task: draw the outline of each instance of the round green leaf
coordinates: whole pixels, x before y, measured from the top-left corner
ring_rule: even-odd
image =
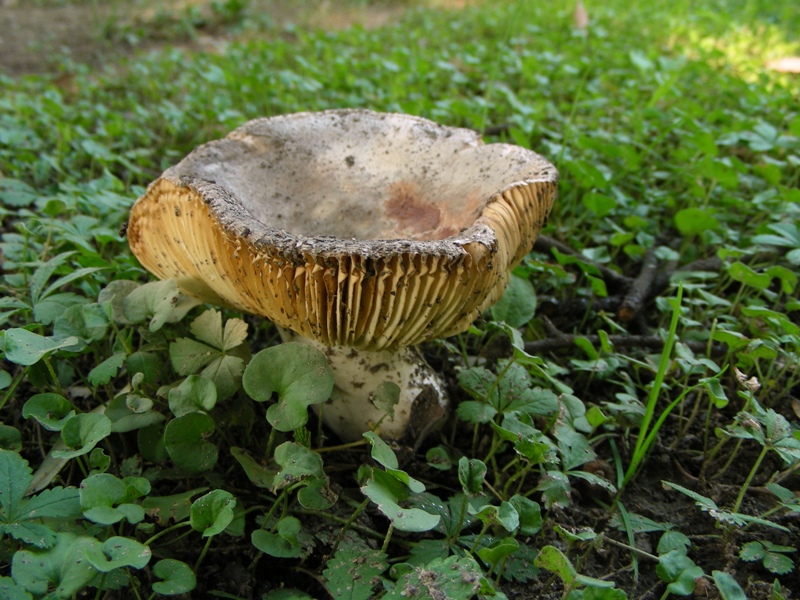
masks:
[[[217,391],[213,381],[197,375],[189,375],[179,386],[170,390],[168,396],[170,410],[177,418],[191,412],[203,411],[207,412],[213,409],[217,401]]]
[[[3,598],[7,600],[31,600],[31,595],[21,586],[14,582],[13,578],[7,577],[0,577],[0,598]]]
[[[254,458],[244,449],[237,447],[231,447],[230,451],[235,460],[241,465],[251,483],[261,488],[272,488],[274,483],[276,472],[272,469],[266,467]]]
[[[448,451],[442,446],[437,446],[429,449],[426,453],[426,457],[427,465],[438,470],[447,471],[452,467],[452,460]]]
[[[320,454],[294,442],[285,442],[276,448],[274,454],[276,463],[283,468],[274,476],[273,488],[278,489],[308,478],[317,478],[324,479],[323,462]]]
[[[500,506],[486,505],[475,514],[485,525],[499,525],[511,532],[515,530],[519,527],[519,516],[512,504],[506,501],[502,501]],[[470,507],[470,511],[475,510]]]
[[[577,577],[577,572],[568,557],[560,550],[553,546],[547,545],[541,549],[534,562],[535,567],[543,568],[556,573],[565,585],[569,586],[573,584]]]
[[[377,388],[374,393],[369,395],[370,402],[382,412],[387,414],[390,418],[394,418],[394,410],[400,401],[401,389],[396,383],[389,381],[383,381]]]
[[[736,261],[728,266],[727,271],[731,278],[744,284],[760,290],[766,290],[771,284],[772,277],[765,273],[758,273],[742,262]]]
[[[88,453],[94,448],[96,444],[111,433],[111,421],[102,413],[87,413],[72,416],[64,425],[61,431],[61,438],[70,450],[53,450],[52,455],[56,458],[63,458],[68,459]]]
[[[129,325],[132,323],[124,315],[123,304],[126,297],[134,290],[142,285],[133,281],[123,279],[110,282],[98,295],[98,303],[105,305],[111,318],[118,324]]]
[[[659,563],[656,567],[656,571],[660,579],[669,584],[668,588],[670,592],[680,595],[689,595],[694,591],[695,581],[697,578],[703,576],[703,572],[685,553],[685,549],[680,549],[671,551],[659,556]]]
[[[76,414],[70,402],[62,396],[52,393],[44,393],[34,395],[23,405],[22,412],[23,417],[28,418],[33,418],[46,429],[50,431],[60,431],[68,420]]]
[[[594,192],[589,192],[584,194],[581,200],[583,206],[594,213],[596,217],[601,218],[608,216],[613,211],[616,206],[616,201],[612,198],[608,196]]]
[[[486,465],[478,459],[470,459],[463,457],[459,460],[458,467],[458,474],[459,480],[465,493],[473,496],[481,493],[483,486],[484,478],[487,471]]]
[[[520,525],[520,516],[512,502],[502,501],[497,513],[497,522],[508,531],[511,532],[515,531]]]
[[[705,210],[701,208],[692,207],[678,211],[674,218],[675,225],[681,234],[688,237],[689,236],[700,234],[707,230],[715,230],[719,228],[719,221]]]
[[[297,496],[298,502],[305,508],[311,510],[326,510],[335,504],[337,497],[336,493],[326,485],[325,481],[321,479],[313,479],[298,491]]]
[[[105,473],[111,465],[111,457],[101,448],[96,448],[89,454],[89,466],[93,474]]]
[[[216,446],[205,439],[215,432],[215,423],[207,414],[194,412],[174,419],[167,424],[164,433],[164,442],[166,450],[173,462],[180,468],[193,473],[201,472],[210,469],[216,464],[218,457],[218,450]]]
[[[245,370],[242,381],[244,389],[249,396],[257,401],[262,402],[270,400],[275,392],[278,396],[278,402],[267,409],[267,419],[277,431],[289,432],[306,424],[308,417],[307,406],[327,401],[333,389],[333,376],[324,354],[319,350],[299,342],[290,342],[266,349],[254,356]]]
[[[369,441],[372,446],[371,457],[377,462],[388,469],[397,469],[399,465],[398,461],[394,452],[375,432],[367,432],[362,435]]]
[[[256,548],[261,551],[272,556],[280,558],[293,558],[299,556],[302,549],[297,534],[301,531],[302,527],[300,521],[294,517],[286,517],[279,521],[277,527],[277,533],[271,533],[261,529],[254,531],[251,535],[251,541]]]
[[[234,510],[236,499],[232,494],[223,490],[214,490],[192,502],[190,513],[190,523],[193,529],[202,533],[202,537],[210,537],[221,533],[234,520]]]
[[[46,593],[50,582],[55,582],[55,574],[50,560],[49,553],[36,553],[26,550],[20,550],[14,553],[12,561],[12,569],[13,579],[21,586],[33,594],[42,595]]]
[[[482,585],[495,596],[490,584],[485,578],[474,558],[468,555],[464,557],[454,556],[443,558],[435,558],[423,566],[416,565],[402,574],[393,589],[383,596],[384,600],[424,600],[432,598],[463,599],[475,597],[476,592],[481,591]]]
[[[10,374],[5,369],[0,369],[0,390],[8,388],[11,384],[13,380]]]
[[[167,370],[167,366],[164,362],[163,358],[157,353],[146,351],[137,351],[127,357],[125,364],[130,375],[141,373],[146,383],[156,383],[162,380]]]
[[[440,515],[432,514],[418,508],[403,508],[397,503],[408,498],[408,490],[400,481],[391,474],[375,469],[372,476],[360,490],[375,503],[379,509],[393,524],[395,528],[402,531],[417,532],[430,531],[440,522]]]
[[[519,328],[532,319],[536,311],[537,299],[533,286],[529,280],[513,275],[501,299],[490,308],[492,318],[496,321],[503,321],[512,327]]]
[[[134,323],[142,322],[150,316],[149,329],[153,332],[157,331],[166,323],[173,323],[178,321],[193,307],[200,302],[180,294],[177,284],[173,279],[149,282],[130,291],[122,302],[124,317]]]
[[[164,559],[157,562],[153,568],[153,574],[163,581],[154,582],[152,586],[153,591],[160,595],[177,595],[187,593],[193,590],[196,585],[196,577],[192,570],[187,564],[177,560],[171,559]]]
[[[22,550],[15,552],[12,561],[12,578],[34,595],[43,595],[51,588],[52,598],[70,598],[86,586],[97,576],[98,572],[87,560],[86,555],[93,545],[100,546],[100,542],[93,537],[81,536],[64,532],[59,532],[55,546],[47,550],[33,552]]]
[[[108,473],[102,473],[87,477],[81,484],[80,491],[80,503],[82,512],[87,519],[103,525],[110,525],[125,519],[134,524],[142,521],[144,517],[144,509],[137,504],[132,504],[131,501],[149,493],[150,489],[149,481],[143,478],[133,477],[126,477],[123,481]]]
[[[112,421],[112,432],[122,433],[144,428],[164,420],[165,416],[159,412],[150,409],[152,405],[152,400],[133,394],[116,396],[109,402],[104,414]]]
[[[99,544],[87,548],[86,557],[90,564],[99,571],[106,573],[121,567],[131,567],[140,569],[147,565],[151,557],[150,548],[133,539],[124,537],[114,536],[106,540],[101,547]]]
[[[53,332],[56,337],[63,338],[69,336],[74,336],[88,342],[101,340],[105,337],[108,327],[108,319],[102,307],[96,303],[72,305],[61,312],[55,319]]]
[[[164,427],[163,423],[155,423],[155,424],[139,429],[137,433],[137,442],[139,450],[143,457],[155,463],[160,463],[165,461],[169,457],[164,444]]]
[[[519,543],[512,537],[502,539],[496,540],[489,545],[482,548],[477,551],[478,556],[484,561],[491,565],[498,565],[502,559],[516,552],[519,548]]]
[[[688,549],[691,545],[691,542],[686,535],[678,531],[666,531],[661,537],[657,546],[657,552],[659,556],[664,555],[673,551],[679,551],[680,553],[687,554]]]
[[[530,536],[534,535],[540,531],[542,527],[541,507],[538,503],[526,497],[519,495],[514,495],[509,501],[512,506],[516,509],[519,517],[519,523],[520,533],[526,536]]]
[[[21,432],[17,429],[11,426],[3,424],[0,424],[0,449],[15,452],[19,452],[22,448],[22,439]]]
[[[3,350],[8,361],[25,366],[33,365],[44,357],[60,349],[74,347],[81,342],[77,337],[58,338],[50,337],[45,337],[21,328],[13,328],[5,331]]]

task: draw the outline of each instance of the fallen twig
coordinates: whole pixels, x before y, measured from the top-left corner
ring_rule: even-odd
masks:
[[[650,295],[655,277],[658,264],[658,260],[655,254],[655,248],[651,247],[646,252],[643,259],[640,273],[632,283],[617,313],[618,318],[624,323],[630,323],[640,312],[643,304]]]
[[[539,340],[525,342],[525,351],[529,354],[535,354],[574,347],[576,339],[581,338],[588,340],[594,346],[599,346],[601,342],[599,335],[581,335],[567,334],[556,330],[547,338]],[[659,335],[610,335],[606,337],[610,344],[619,348],[640,348],[659,351],[664,349],[664,341]],[[704,354],[709,347],[707,342],[701,341],[688,341],[682,342],[694,352]],[[725,354],[726,348],[724,344],[717,343],[710,346],[711,355],[716,356]],[[545,326],[550,334],[552,323],[548,326],[545,320]]]
[[[576,297],[561,299],[557,299],[550,297],[539,297],[539,313],[550,317],[557,316],[560,318],[584,314],[588,311],[612,313],[616,313],[622,303],[623,297],[618,295],[605,297]]]
[[[481,133],[485,136],[497,136],[508,132],[513,126],[512,124],[508,123],[503,123],[496,125],[490,125],[485,127]]]
[[[581,335],[563,334],[558,337],[552,337],[525,343],[525,351],[530,354],[534,354],[567,348],[574,346],[576,338],[584,338],[594,345],[599,345],[601,341],[599,335]],[[636,347],[653,350],[662,350],[664,346],[664,340],[656,335],[609,335],[608,339],[609,343],[617,347]],[[705,353],[709,345],[704,341],[688,341],[683,343],[694,352]],[[711,355],[718,356],[725,353],[725,348],[723,344],[711,344]]]

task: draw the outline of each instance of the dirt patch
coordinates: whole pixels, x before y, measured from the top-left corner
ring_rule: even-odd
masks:
[[[80,61],[91,61],[98,43],[92,39],[92,23],[106,10],[85,5],[44,8],[7,5],[0,7],[0,69],[7,74],[20,74],[56,70],[58,57],[71,56]]]
[[[414,3],[373,4],[338,2],[327,0],[300,2],[293,0],[256,0],[240,3],[243,8],[237,11],[235,2],[213,4],[211,0],[152,0],[92,2],[77,0],[69,3],[40,1],[32,7],[29,0],[0,0],[0,74],[15,75],[63,71],[70,61],[97,67],[136,51],[177,44],[196,49],[206,49],[233,38],[245,19],[265,29],[283,26],[290,23],[309,28],[340,29],[356,24],[368,27],[378,27],[399,19]]]

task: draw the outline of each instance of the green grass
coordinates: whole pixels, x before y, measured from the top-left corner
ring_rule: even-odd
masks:
[[[149,597],[173,588],[232,597],[302,598],[267,591],[282,585],[315,596],[347,597],[350,581],[359,580],[353,597],[417,597],[432,571],[449,597],[500,597],[525,590],[533,597],[606,598],[689,595],[701,589],[724,598],[787,598],[800,592],[796,553],[800,450],[800,303],[797,282],[800,271],[800,79],[763,68],[772,59],[800,52],[800,9],[790,3],[727,0],[705,8],[690,2],[586,3],[591,20],[587,35],[573,29],[572,5],[546,9],[535,2],[499,2],[455,11],[412,10],[396,25],[329,32],[272,26],[249,6],[230,26],[235,38],[215,53],[158,47],[97,68],[68,62],[53,76],[0,77],[0,213],[2,237],[0,415],[0,581],[10,597],[71,597],[86,586],[110,597]],[[321,437],[315,419],[287,433],[274,430],[264,404],[253,402],[239,384],[248,363],[278,340],[270,325],[228,312],[223,316],[237,334],[219,347],[204,342],[222,333],[213,309],[181,300],[173,283],[154,284],[130,254],[119,229],[144,186],[200,143],[215,139],[253,117],[339,107],[412,113],[450,125],[500,132],[491,138],[531,147],[553,160],[561,174],[558,203],[544,233],[574,248],[578,254],[532,252],[515,272],[535,287],[515,286],[529,310],[496,309],[465,334],[423,349],[452,382],[459,407],[446,427],[416,455],[372,436],[361,445],[339,447]],[[658,260],[656,284],[636,320],[628,323],[616,313],[625,288],[598,265],[633,278],[651,254]],[[26,501],[21,496],[34,472],[58,441],[64,466],[47,490]],[[577,336],[569,347],[531,357],[524,344],[555,335],[552,328]],[[613,342],[634,333],[669,341],[662,347]],[[238,575],[231,582],[218,574],[233,554]],[[199,367],[192,351],[211,358]]]

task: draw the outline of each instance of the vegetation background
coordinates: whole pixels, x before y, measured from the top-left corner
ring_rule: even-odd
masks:
[[[158,595],[235,598],[667,598],[797,598],[800,464],[800,228],[800,77],[777,61],[800,54],[800,5],[763,0],[566,2],[421,0],[408,2],[221,0],[174,1],[7,0],[0,5],[0,221],[3,270],[0,303],[0,598],[151,597]],[[132,203],[150,181],[196,146],[259,116],[340,107],[406,112],[535,149],[551,159],[561,172],[559,200],[543,237],[517,270],[506,297],[463,335],[424,346],[428,361],[444,375],[459,406],[449,423],[417,452],[367,435],[361,444],[339,445],[314,419],[290,432],[275,432],[264,406],[240,389],[248,365],[267,350],[276,375],[293,362],[268,322],[191,303],[171,282],[154,283],[130,254],[120,229]],[[297,403],[291,392],[278,389],[275,402]]]

